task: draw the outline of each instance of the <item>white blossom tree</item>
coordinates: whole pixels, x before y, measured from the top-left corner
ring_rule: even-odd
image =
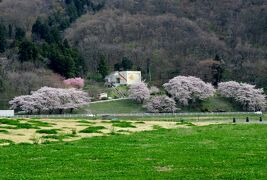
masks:
[[[175,112],[177,110],[176,105],[176,101],[171,98],[165,95],[161,96],[155,96],[148,100],[144,106],[148,111],[148,112],[157,113],[166,113]]]
[[[236,95],[236,94],[240,88],[241,87],[240,83],[239,83],[235,81],[231,81],[227,82],[223,82],[218,84],[218,92],[223,96],[229,98],[235,97]]]
[[[266,106],[266,97],[264,93],[263,89],[258,89],[254,86],[256,85],[252,85],[245,83],[240,83],[233,81],[228,81],[230,82],[225,82],[219,83],[218,90],[219,93],[223,96],[232,99],[238,103],[242,106],[244,110],[249,111],[256,111],[261,110],[261,111],[265,110]]]
[[[142,82],[140,83],[134,84],[130,86],[128,91],[129,95],[129,98],[138,102],[142,103],[146,100],[149,99],[150,95],[150,91],[146,83]]]
[[[169,82],[163,85],[168,94],[170,95],[182,105],[185,106],[189,105],[189,104],[197,101],[198,100],[203,100],[209,97],[214,95],[215,91],[214,87],[209,83],[206,83],[199,78],[191,76],[185,77],[187,76],[177,76],[169,81]]]
[[[87,104],[91,101],[87,94],[81,90],[73,89],[75,88],[69,89],[64,89],[56,88],[44,87],[40,89],[31,93],[31,95],[23,96],[19,96],[10,101],[11,109],[24,111],[28,113],[42,112],[47,111],[50,113],[57,110],[61,113],[65,110],[70,110],[71,112],[75,109]]]

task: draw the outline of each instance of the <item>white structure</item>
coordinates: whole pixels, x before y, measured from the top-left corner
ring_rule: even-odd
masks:
[[[106,93],[100,93],[98,96],[98,98],[99,100],[108,99],[108,94]]]
[[[115,71],[106,77],[105,80],[108,85],[112,85],[116,86],[121,85],[129,85],[139,83],[141,83],[141,72],[139,71]]]
[[[0,110],[0,117],[14,117],[14,110]]]

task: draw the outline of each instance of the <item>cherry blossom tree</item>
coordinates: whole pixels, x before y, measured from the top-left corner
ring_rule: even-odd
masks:
[[[36,91],[31,92],[31,95],[23,96],[19,96],[10,101],[11,109],[17,110],[21,110],[31,114],[32,113],[38,112],[38,113],[42,112],[47,111],[51,113],[57,110],[61,113],[63,113],[65,109],[66,110],[70,110],[72,112],[73,110],[78,108],[89,103],[90,99],[87,94],[81,90],[78,90],[74,88],[68,89],[52,88],[48,87],[44,87]]]
[[[161,96],[155,96],[148,100],[144,106],[148,111],[148,112],[157,113],[166,113],[175,112],[177,110],[176,105],[176,101],[171,98],[165,95]]]
[[[79,77],[75,78],[72,78],[64,80],[64,84],[68,86],[73,87],[78,89],[82,89],[84,86],[84,79],[83,79]]]
[[[228,81],[230,82],[225,82],[219,83],[218,88],[218,92],[223,96],[229,98],[235,97],[237,93],[241,86],[241,84],[235,81]]]
[[[198,100],[203,100],[209,97],[214,95],[215,91],[214,87],[209,83],[206,83],[199,78],[191,76],[185,77],[187,76],[177,76],[169,81],[169,82],[163,85],[168,94],[170,95],[181,104],[181,105],[186,106],[197,101]]]
[[[128,91],[129,95],[129,98],[138,102],[142,103],[146,100],[149,99],[150,95],[150,92],[148,87],[146,83],[142,82],[140,83],[134,84],[130,86]]]
[[[266,106],[266,97],[264,93],[263,89],[258,89],[253,85],[245,83],[240,83],[233,81],[228,81],[230,82],[225,82],[219,83],[218,90],[218,91],[222,96],[233,99],[235,101],[241,105],[242,105],[243,109],[247,111],[257,111],[261,110],[261,111],[265,110]]]

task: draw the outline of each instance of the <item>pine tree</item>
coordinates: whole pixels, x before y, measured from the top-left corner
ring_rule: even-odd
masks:
[[[105,56],[101,55],[99,64],[98,65],[98,71],[101,75],[103,79],[108,75],[108,71],[109,69],[108,68],[107,61]]]

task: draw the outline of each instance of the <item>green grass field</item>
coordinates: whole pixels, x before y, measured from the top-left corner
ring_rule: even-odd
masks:
[[[97,114],[108,113],[140,113],[145,112],[145,109],[143,109],[142,105],[133,101],[129,100],[118,100],[120,101],[105,102],[93,104],[90,105],[89,109],[92,113]]]
[[[164,129],[160,129],[153,131],[142,132],[129,135],[117,135],[89,138],[71,142],[59,142],[37,145],[31,145],[23,144],[0,147],[0,179],[61,179],[65,178],[72,179],[110,179],[114,178],[121,179],[267,179],[267,125],[261,124],[238,124],[236,125],[211,125],[202,127],[194,126],[169,130]]]
[[[96,114],[103,114],[105,113],[110,114],[131,113],[142,113],[147,111],[142,106],[142,105],[131,100],[118,100],[120,101],[104,102],[92,104],[88,107],[85,107],[76,113],[81,113],[85,111],[87,109],[93,113]],[[213,112],[236,112],[243,111],[237,105],[224,98],[218,96],[214,96],[204,101],[196,107],[187,108],[183,108],[179,111],[177,112],[200,112],[204,111]]]

